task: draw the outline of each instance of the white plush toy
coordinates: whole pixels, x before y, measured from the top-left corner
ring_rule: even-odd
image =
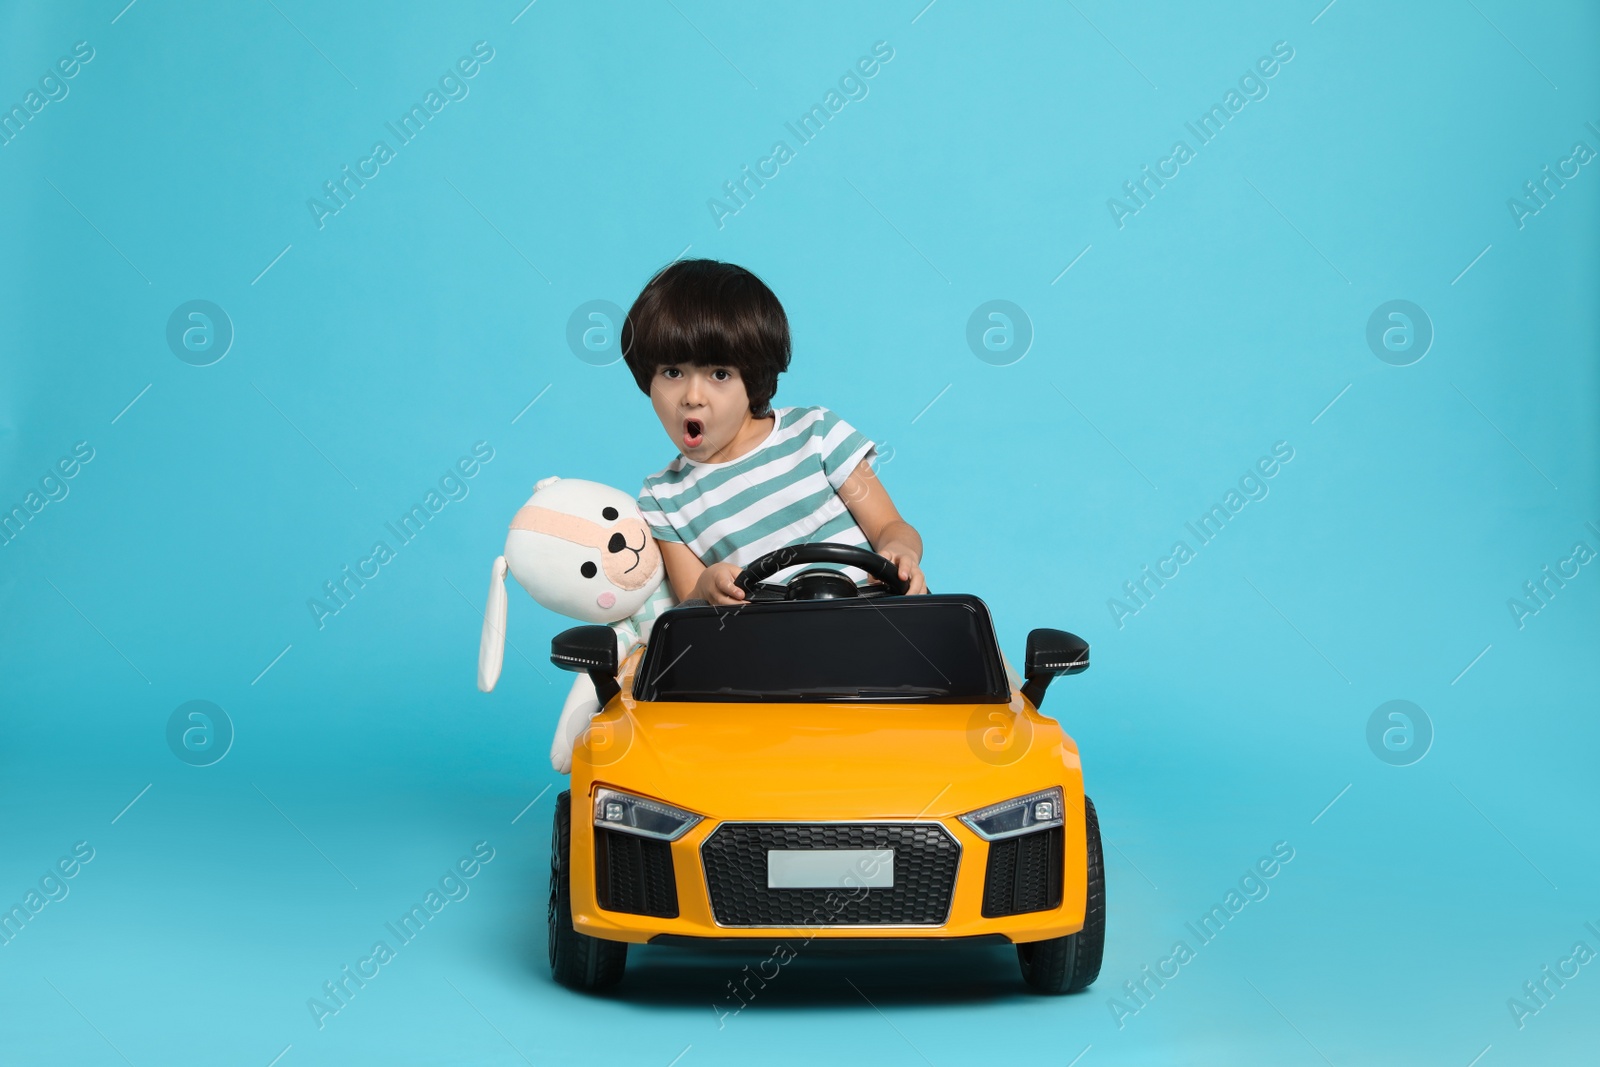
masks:
[[[584,622],[610,624],[617,635],[619,663],[638,644],[647,641],[654,618],[674,604],[661,555],[634,499],[617,489],[589,481],[551,477],[538,481],[533,494],[512,520],[503,555],[494,560],[479,654],[478,688],[492,692],[503,666],[507,611],[505,577],[508,571],[534,600],[548,609]],[[587,674],[579,674],[564,703],[550,754],[554,770],[570,774],[573,747],[600,706],[593,684]]]

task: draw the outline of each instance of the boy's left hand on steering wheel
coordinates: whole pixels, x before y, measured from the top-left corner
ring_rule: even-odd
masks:
[[[889,544],[878,550],[878,554],[896,564],[900,578],[910,584],[908,595],[923,594],[928,592],[924,574],[920,567],[919,557],[907,547],[897,544]]]

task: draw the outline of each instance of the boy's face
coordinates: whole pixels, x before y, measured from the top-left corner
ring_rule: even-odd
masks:
[[[733,442],[750,419],[749,398],[738,370],[730,367],[671,364],[659,367],[651,381],[650,396],[655,413],[677,449],[691,460],[715,462],[714,456]]]

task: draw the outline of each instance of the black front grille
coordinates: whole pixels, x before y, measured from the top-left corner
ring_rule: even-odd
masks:
[[[1057,827],[990,842],[981,915],[988,918],[1052,909],[1059,906],[1062,897],[1064,830]]]
[[[675,919],[679,913],[670,843],[664,841],[597,827],[595,834],[595,870],[597,903],[606,910]]]
[[[847,824],[733,823],[720,825],[704,842],[701,851],[713,913],[718,923],[727,926],[784,926],[941,925],[947,918],[960,856],[960,845],[938,822]],[[893,849],[893,887],[768,888],[767,850],[803,850],[807,849]]]

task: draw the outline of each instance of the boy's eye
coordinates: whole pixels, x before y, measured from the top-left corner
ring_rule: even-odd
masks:
[[[719,368],[713,371],[713,376],[716,381],[726,381],[731,379],[731,374],[727,369]]]
[[[596,564],[591,561],[586,561],[581,565],[580,570],[583,577],[587,579],[596,577],[598,569]]]
[[[682,372],[676,367],[664,367],[659,371],[663,376],[670,379],[680,377]]]

